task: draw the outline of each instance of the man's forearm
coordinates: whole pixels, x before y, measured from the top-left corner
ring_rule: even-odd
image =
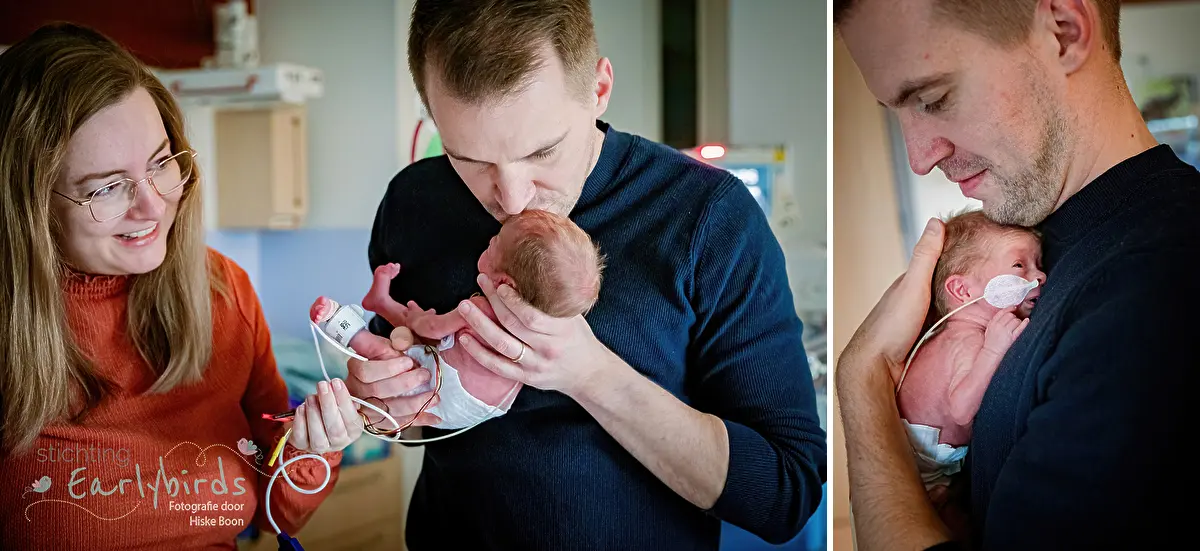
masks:
[[[729,464],[729,440],[724,424],[720,418],[694,410],[614,356],[607,359],[612,366],[599,371],[603,374],[572,397],[588,411],[611,436],[671,489],[699,508],[708,509],[714,505],[724,490]]]
[[[949,539],[947,532],[929,501],[920,480],[910,446],[899,418],[887,367],[881,364],[875,369],[853,368],[861,380],[844,380],[840,376],[836,382],[845,437],[850,496],[858,548],[865,551],[881,549],[923,549]]]

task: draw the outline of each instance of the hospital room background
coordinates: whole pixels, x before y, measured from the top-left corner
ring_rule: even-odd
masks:
[[[833,52],[833,148],[833,280],[837,282],[832,303],[837,315],[833,323],[832,364],[884,291],[903,270],[926,221],[931,217],[944,217],[965,208],[979,208],[980,202],[962,197],[958,187],[937,169],[925,176],[914,175],[908,164],[906,150],[895,119],[876,103],[836,35]],[[1131,92],[1152,132],[1186,161],[1200,167],[1200,99],[1197,95],[1200,61],[1200,0],[1128,0],[1121,2],[1122,68]],[[831,446],[832,549],[853,549],[844,443],[835,400]]]
[[[11,43],[45,21],[56,19],[91,25],[117,39],[149,63],[184,105],[190,137],[205,177],[208,243],[245,267],[262,301],[278,364],[295,398],[311,393],[321,377],[307,320],[308,307],[319,294],[352,303],[362,299],[372,279],[366,255],[370,224],[390,178],[411,161],[440,153],[436,129],[423,113],[408,70],[405,52],[411,0],[285,0],[156,2],[143,0],[59,0],[34,3],[4,0],[0,45]],[[797,313],[802,318],[823,428],[825,417],[827,20],[826,2],[819,0],[595,0],[592,4],[600,51],[614,62],[615,92],[604,119],[618,129],[660,141],[736,173],[760,201],[784,249]],[[341,478],[333,494],[299,535],[310,550],[402,549],[407,502],[420,468],[421,451],[363,437],[348,450]],[[826,508],[823,504],[804,531],[787,545],[772,546],[728,523],[722,529],[722,550],[826,549]],[[258,539],[248,530],[244,549],[274,549],[274,537]]]

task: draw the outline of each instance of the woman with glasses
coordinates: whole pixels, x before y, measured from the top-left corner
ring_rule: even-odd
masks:
[[[7,549],[235,549],[235,537],[252,523],[271,532],[264,510],[267,482],[280,463],[308,451],[321,454],[332,468],[330,483],[320,492],[305,494],[278,480],[269,495],[273,521],[293,535],[333,488],[342,450],[362,434],[362,421],[341,380],[325,383],[297,411],[282,457],[269,467],[270,457],[287,426],[263,415],[289,409],[287,388],[276,367],[264,314],[245,271],[204,244],[200,182],[179,109],[169,92],[131,55],[95,31],[71,25],[47,26],[0,54],[0,256],[7,264],[0,272],[0,361],[0,473],[0,540]],[[314,458],[301,458],[286,467],[290,477],[302,489],[313,490],[325,480],[326,466]]]

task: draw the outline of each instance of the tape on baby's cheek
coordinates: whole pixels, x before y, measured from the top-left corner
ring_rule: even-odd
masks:
[[[996,277],[989,281],[984,291],[984,299],[993,306],[1002,309],[1020,305],[1031,290],[1038,286],[1037,280],[1029,281],[1013,274],[1005,274]]]
[[[366,323],[355,305],[344,305],[328,320],[323,328],[324,332],[340,344],[348,348],[351,339],[360,331],[366,328]]]

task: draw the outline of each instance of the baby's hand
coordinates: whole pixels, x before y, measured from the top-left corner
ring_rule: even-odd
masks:
[[[1028,323],[1028,319],[1021,320],[1015,316],[1012,309],[1005,309],[997,312],[990,321],[985,331],[983,349],[1000,356],[1004,355]]]

